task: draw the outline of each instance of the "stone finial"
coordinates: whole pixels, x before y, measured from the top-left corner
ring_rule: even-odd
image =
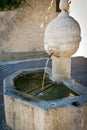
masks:
[[[68,12],[69,8],[69,4],[72,3],[68,0],[60,0],[59,7],[61,11],[65,11]]]
[[[68,13],[70,1],[68,0],[61,0],[59,5],[61,10],[61,11],[56,18],[51,21],[46,28],[45,32],[44,43],[44,47],[48,54],[52,54],[52,52],[54,56],[58,57],[62,56],[63,57],[68,57],[75,53],[77,50],[79,46],[79,43],[81,39],[81,32],[79,24],[73,17],[69,16],[69,13]]]

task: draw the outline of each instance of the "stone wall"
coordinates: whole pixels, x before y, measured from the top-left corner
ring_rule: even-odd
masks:
[[[17,10],[4,12],[0,12],[0,20],[2,24],[2,28],[0,28],[0,58],[4,60],[9,59],[7,60],[14,59],[22,59],[22,55],[26,54],[23,58],[28,58],[31,53],[34,52],[34,54],[39,52],[43,52],[44,50],[44,32],[47,25],[57,14],[56,9],[56,0],[27,0],[27,5],[25,5],[19,9]],[[3,22],[2,20],[3,18]],[[14,53],[14,57],[13,55]]]

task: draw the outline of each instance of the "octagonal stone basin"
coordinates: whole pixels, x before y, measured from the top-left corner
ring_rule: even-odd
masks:
[[[21,75],[33,73],[35,72],[36,73],[43,72],[44,70],[43,68],[39,68],[37,69],[21,70],[7,77],[4,81],[4,96],[5,110],[6,120],[7,126],[13,130],[87,130],[87,88],[84,86],[76,82],[72,79],[61,79],[61,81],[57,81],[57,84],[62,84],[64,88],[66,88],[71,92],[69,93],[73,93],[73,96],[63,96],[60,98],[56,96],[52,96],[52,98],[48,99],[49,95],[47,98],[42,98],[41,95],[37,96],[39,95],[36,96],[30,93],[28,94],[18,90],[15,88],[14,81],[15,80]],[[47,72],[47,73],[51,79],[51,71],[48,67]],[[41,92],[38,94],[41,94],[42,90]]]

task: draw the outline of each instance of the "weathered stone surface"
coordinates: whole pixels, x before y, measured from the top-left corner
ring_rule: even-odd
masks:
[[[54,80],[55,82],[55,80],[67,77],[70,78],[71,76],[71,58],[69,57],[58,57],[52,56],[52,80]]]
[[[53,1],[49,0],[42,0],[44,1],[38,0],[27,0],[28,5],[25,6],[25,5],[17,10],[10,11],[6,12],[0,12],[0,18],[3,17],[3,23],[0,19],[0,34],[1,38],[0,41],[0,46],[3,53],[1,54],[3,58],[3,59],[7,59],[5,58],[6,56],[8,57],[6,58],[11,59],[11,52],[16,54],[15,54],[16,57],[12,57],[14,58],[12,59],[17,59],[17,54],[19,57],[20,60],[21,58],[20,54],[19,56],[18,54],[24,52],[26,53],[31,52],[29,53],[34,52],[43,51],[44,49],[43,43],[44,35],[45,28],[50,20],[51,20],[57,15],[56,8],[56,0]],[[16,15],[19,17],[15,17],[15,21],[14,19],[9,16],[11,16],[15,14],[16,11],[17,13]],[[9,56],[8,56],[5,54],[8,53],[9,53]],[[8,18],[7,15],[7,14],[9,14]],[[28,57],[29,56],[25,57],[28,58]],[[3,27],[4,29],[1,28]],[[2,33],[3,33],[3,37],[2,34]],[[3,56],[4,54],[5,56]],[[18,14],[20,15],[17,15]]]
[[[8,126],[12,129],[15,130],[87,130],[87,104],[86,104],[80,108],[74,107],[69,107],[69,106],[57,108],[53,109],[45,110],[39,108],[31,105],[31,104],[24,102],[24,101],[5,94],[4,96],[5,104],[6,119],[7,125]]]
[[[87,130],[87,92],[87,88],[77,83],[72,79],[62,79],[61,82],[62,82],[71,89],[78,93],[79,95],[80,96],[76,96],[64,98],[59,100],[47,101],[42,101],[26,100],[20,96],[15,94],[14,91],[13,79],[22,72],[29,72],[27,73],[34,71],[34,69],[32,70],[22,70],[15,73],[11,75],[4,80],[4,96],[5,110],[6,120],[7,126],[14,130]],[[50,72],[48,68],[47,72]]]
[[[81,35],[80,27],[78,23],[75,19],[68,15],[70,14],[68,13],[69,5],[68,0],[61,0],[60,2],[60,6],[61,12],[58,16],[49,23],[45,31],[44,45],[45,49],[49,54],[53,53],[54,56],[64,56],[62,57],[70,56],[76,52],[79,46],[79,43],[81,39],[80,35]]]
[[[52,79],[56,81],[57,79],[65,77],[68,78],[70,77],[71,71],[70,71],[71,69],[70,56],[76,52],[79,46],[79,43],[81,39],[81,32],[79,24],[73,17],[69,16],[69,11],[68,13],[69,7],[69,0],[60,0],[59,7],[60,7],[61,13],[54,19],[50,22],[46,28],[45,32],[44,43],[44,47],[47,53],[53,55],[52,60]]]
[[[67,57],[65,56],[70,56],[76,52],[79,46],[79,43],[81,39],[80,34],[81,36],[80,32],[81,33],[79,24],[78,23],[75,19],[70,16],[69,15],[66,11],[63,10],[58,16],[49,23],[45,31],[44,45],[45,49],[49,54],[53,53],[53,55],[58,56],[62,56]]]

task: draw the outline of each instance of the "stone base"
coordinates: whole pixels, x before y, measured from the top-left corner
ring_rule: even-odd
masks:
[[[79,96],[75,96],[69,97],[64,98],[55,100],[47,101],[41,100],[43,101],[38,101],[33,99],[27,100],[20,96],[15,93],[14,92],[14,88],[13,79],[17,76],[23,72],[24,73],[30,73],[34,71],[35,70],[21,70],[7,77],[4,81],[4,98],[5,110],[6,122],[7,126],[13,130],[87,130],[87,88],[79,84],[72,79],[62,79],[61,82],[74,91],[79,94]],[[44,69],[39,69],[37,70],[41,71]],[[48,68],[47,71],[49,70],[50,73],[50,71]]]
[[[87,130],[87,104],[86,104],[80,108],[75,107],[71,107],[67,106],[53,109],[44,110],[40,108],[33,106],[33,105],[26,102],[17,98],[14,98],[10,96],[5,94],[4,96],[5,104],[6,121],[7,125],[8,126],[13,130]]]

